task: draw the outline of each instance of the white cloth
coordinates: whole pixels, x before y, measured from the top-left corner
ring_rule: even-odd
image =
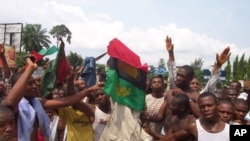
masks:
[[[49,137],[49,141],[58,141],[57,129],[59,118],[59,116],[55,115],[53,117],[53,121],[50,122],[51,136]]]
[[[49,128],[50,120],[48,116],[45,112],[40,102],[37,98],[33,98],[31,101],[31,105],[28,100],[24,98],[22,98],[18,105],[19,110],[18,113],[18,141],[26,141],[30,140],[31,135],[33,130],[33,126],[35,121],[35,117],[39,118],[38,119],[39,127],[45,137],[49,137],[51,133],[50,126]]]
[[[240,123],[231,121],[228,123],[231,125],[242,125]]]
[[[151,116],[157,115],[160,108],[164,101],[164,96],[160,98],[156,98],[151,95],[153,94],[147,94],[146,97],[145,102],[146,100],[146,104],[147,114]],[[163,120],[162,122],[156,122],[158,123],[152,122],[150,122],[150,128],[153,132],[154,131],[158,133],[161,133],[162,128],[164,124]]]
[[[217,133],[211,133],[207,131],[201,126],[199,118],[198,120],[197,118],[196,123],[198,135],[197,141],[229,141],[229,136],[230,138],[229,131],[229,124],[225,123],[225,127],[224,128],[221,132]]]
[[[220,75],[220,70],[219,68],[216,72],[212,73],[211,72],[211,76],[206,84],[206,85],[200,92],[201,95],[203,92],[212,92],[212,94],[215,90],[218,79]]]
[[[247,100],[248,94],[245,92],[241,92],[243,93],[239,93],[241,94],[236,98],[241,99]],[[248,121],[250,121],[250,110],[249,110],[244,119]]]
[[[250,121],[250,109],[249,111],[246,115],[244,119],[248,121]]]
[[[109,119],[111,114],[107,114],[101,111],[98,106],[96,106],[95,111],[95,119],[92,125],[94,132],[94,137],[95,141],[99,141],[101,135],[106,125],[107,120]]]
[[[248,94],[244,92],[242,92],[242,94],[241,92],[237,98],[239,99],[242,99],[247,100],[247,98]]]
[[[113,106],[112,107],[112,111],[110,119],[107,123],[105,127],[101,136],[100,141],[151,141],[152,139],[152,137],[145,132],[141,127],[139,119],[139,116],[141,111],[135,111],[123,105],[121,105],[115,102]]]

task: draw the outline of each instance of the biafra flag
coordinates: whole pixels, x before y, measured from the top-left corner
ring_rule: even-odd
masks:
[[[112,99],[120,104],[126,105],[127,106],[135,110],[143,110],[145,102],[145,91],[147,76],[147,64],[146,64],[142,66],[140,61],[140,57],[137,55],[132,51],[125,45],[116,38],[112,40],[108,46],[108,53],[110,57],[108,61],[108,65],[107,80],[105,85],[104,90],[107,95],[111,96]]]
[[[48,96],[55,87],[57,83],[63,83],[65,79],[68,75],[70,72],[70,65],[66,58],[64,49],[65,45],[62,39],[61,38],[59,39],[61,42],[57,55],[55,59],[51,61],[50,62],[47,69],[46,69],[41,82],[41,87],[42,95],[44,98]]]

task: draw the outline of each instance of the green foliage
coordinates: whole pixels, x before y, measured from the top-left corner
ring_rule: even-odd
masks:
[[[202,70],[203,62],[202,58],[196,58],[193,63],[192,61],[190,66],[194,69],[194,74],[195,72],[194,76],[201,82],[199,83],[202,83],[204,82],[203,71]]]
[[[67,41],[70,45],[71,41],[72,34],[71,31],[63,24],[59,25],[57,25],[52,28],[49,32],[52,36],[52,37],[57,39],[57,40],[61,37],[67,38],[66,39]]]
[[[231,66],[230,61],[231,60],[228,60],[227,65],[225,68],[226,74],[226,84],[229,85],[231,81],[246,80],[250,80],[250,56],[247,61],[246,59],[245,61],[245,54],[243,54],[240,58],[239,60],[238,54],[236,57],[233,62],[233,66]],[[232,67],[233,71],[231,73],[231,69]]]
[[[228,59],[227,62],[227,66],[225,67],[226,75],[226,84],[229,85],[231,81],[231,66],[230,59]]]
[[[234,81],[238,81],[239,80],[238,75],[238,70],[239,66],[238,55],[237,55],[233,63],[233,79]]]
[[[73,53],[72,50],[68,56],[67,55],[67,60],[68,60],[71,66],[73,66],[74,70],[76,67],[76,66],[80,66],[83,65],[83,58],[79,55],[77,53]]]
[[[216,89],[222,89],[223,87],[223,83],[221,82],[217,82],[216,85]]]
[[[192,61],[190,66],[195,70],[201,70],[202,66],[203,66],[203,62],[202,58],[196,58],[193,63]]]
[[[150,67],[149,65],[149,71],[147,75],[147,77],[151,79],[154,75],[153,72],[154,68],[155,67],[151,65]]]
[[[199,83],[203,83],[204,82],[203,71],[200,69],[196,69],[194,70],[195,74],[194,73],[195,78],[196,78],[201,82]]]
[[[246,61],[244,59],[245,54],[243,54],[240,59],[240,60],[238,64],[239,68],[238,66],[238,79],[240,80],[244,80],[245,79],[246,65]]]
[[[250,58],[249,56],[247,63],[247,71],[245,72],[247,72],[246,76],[246,80],[250,80]]]
[[[103,64],[96,64],[96,67],[97,73],[106,72],[106,66]]]
[[[24,51],[27,52],[35,51],[39,52],[42,48],[43,47],[49,48],[50,46],[51,41],[48,39],[50,38],[47,34],[46,36],[47,31],[46,29],[42,29],[42,26],[39,24],[26,24],[26,25],[23,30],[22,35],[21,45],[24,46]]]
[[[16,52],[16,66],[17,70],[25,65],[24,57],[28,55],[26,52]]]

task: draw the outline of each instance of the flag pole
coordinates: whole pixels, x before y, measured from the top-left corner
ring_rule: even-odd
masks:
[[[106,52],[100,55],[95,58],[95,61],[97,61],[103,57],[108,53]]]

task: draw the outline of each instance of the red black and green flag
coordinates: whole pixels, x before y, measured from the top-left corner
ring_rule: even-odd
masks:
[[[145,102],[145,89],[146,85],[147,75],[148,68],[146,64],[142,66],[141,64],[140,57],[137,55],[132,51],[125,45],[116,38],[112,40],[108,46],[108,54],[110,55],[110,59],[108,61],[108,65],[107,80],[105,85],[104,90],[106,94],[112,97],[113,101],[115,101],[119,103],[127,106],[135,110],[143,110]]]
[[[43,77],[41,83],[41,89],[43,97],[45,97],[49,95],[52,90],[53,90],[57,83],[63,83],[63,82],[70,72],[70,65],[65,55],[64,46],[65,46],[63,41],[60,37],[61,42],[57,55],[55,59],[51,61],[50,62],[48,67],[43,75]]]

